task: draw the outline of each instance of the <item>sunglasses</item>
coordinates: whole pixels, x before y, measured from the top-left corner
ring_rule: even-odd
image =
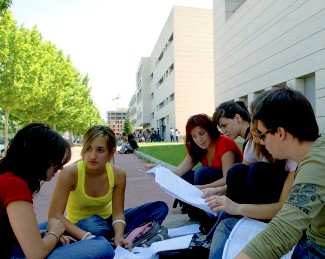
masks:
[[[275,128],[272,128],[268,130],[264,132],[264,133],[260,131],[257,129],[257,131],[259,138],[263,141],[264,141],[267,134],[275,130],[273,129]]]

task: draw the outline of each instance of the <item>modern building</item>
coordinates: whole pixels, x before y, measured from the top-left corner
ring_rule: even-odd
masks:
[[[140,62],[137,72],[136,83],[136,91],[129,104],[129,113],[131,124],[134,129],[144,129],[159,128],[162,136],[168,141],[170,136],[164,132],[169,132],[169,128],[178,129],[183,135],[185,132],[185,126],[189,117],[195,114],[202,113],[212,115],[214,110],[213,56],[213,29],[212,10],[199,8],[174,6],[166,22],[154,47],[150,57],[143,57]]]
[[[108,111],[107,114],[107,118],[108,126],[114,131],[117,136],[122,136],[124,124],[127,114],[127,108],[117,108],[116,111]]]
[[[302,92],[310,101],[314,109],[320,128],[321,133],[325,134],[325,1],[319,0],[287,0],[283,1],[277,0],[213,0],[214,40],[214,80],[215,84],[214,99],[214,106],[229,100],[245,100],[247,105],[264,90],[286,85]]]

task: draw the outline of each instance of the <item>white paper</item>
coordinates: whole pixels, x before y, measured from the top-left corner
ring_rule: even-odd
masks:
[[[115,254],[114,259],[154,259],[156,254],[161,251],[174,250],[179,249],[183,249],[188,248],[192,239],[193,235],[185,235],[187,236],[183,236],[169,239],[161,241],[155,242],[149,247],[148,248],[138,247],[134,247],[131,251],[131,252],[119,246],[115,249]]]
[[[210,206],[209,208],[202,197],[201,199],[202,191],[186,181],[168,169],[160,165],[158,165],[147,171],[147,173],[155,175],[155,180],[167,194],[180,200],[188,204],[192,205],[209,213],[216,215],[217,213],[211,211]]]
[[[168,234],[171,238],[174,237],[181,236],[198,233],[200,232],[199,226],[201,226],[198,224],[190,224],[192,225],[187,225],[175,228],[169,229],[168,230]]]
[[[225,245],[222,258],[223,259],[235,258],[235,257],[244,247],[249,241],[266,228],[267,224],[263,222],[249,218],[245,217],[240,219],[233,229]],[[291,258],[294,248],[290,252],[280,258],[287,259]]]

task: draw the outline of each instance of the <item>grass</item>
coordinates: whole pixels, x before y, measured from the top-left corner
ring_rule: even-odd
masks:
[[[185,157],[187,153],[184,143],[159,142],[149,142],[145,143],[141,142],[137,144],[140,146],[139,150],[143,153],[165,162],[174,166],[178,166],[183,160]]]
[[[186,148],[184,143],[159,142],[147,142],[145,143],[142,142],[138,143],[139,147],[139,151],[150,156],[167,163],[174,166],[178,166],[183,160],[185,157],[187,153]],[[242,143],[238,143],[238,144],[241,150],[242,148]]]

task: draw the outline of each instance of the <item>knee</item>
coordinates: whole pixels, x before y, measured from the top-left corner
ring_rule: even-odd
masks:
[[[246,172],[246,176],[249,168],[249,166],[239,163],[233,165],[228,169],[227,174],[226,180],[227,184],[232,184],[237,182],[245,176],[245,172]],[[240,181],[241,183],[241,180]]]
[[[104,254],[99,254],[94,258],[113,258],[115,254],[114,250],[112,246],[107,240],[107,239],[101,236],[98,236],[93,239],[96,243],[95,248],[96,246],[96,251],[98,251],[98,253],[102,253]]]
[[[159,208],[160,212],[160,214],[165,215],[163,216],[167,216],[167,215],[169,211],[168,205],[165,202],[161,201],[157,201],[156,203],[156,207]]]
[[[199,166],[195,169],[194,174],[196,175],[200,174],[209,168],[205,166]]]
[[[97,215],[94,215],[87,218],[80,220],[76,225],[86,231],[88,231],[97,236],[105,236],[107,232],[109,229],[107,221],[101,217]]]

